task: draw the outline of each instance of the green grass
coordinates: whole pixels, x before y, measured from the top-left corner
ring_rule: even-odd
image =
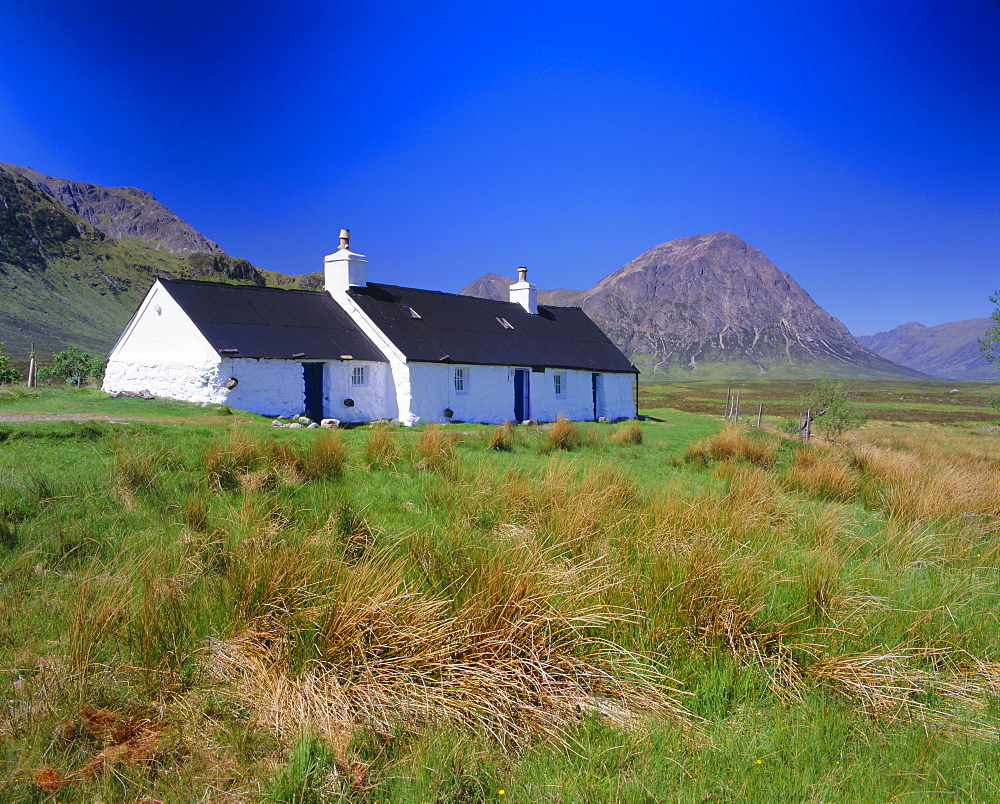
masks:
[[[850,397],[859,403],[870,418],[882,421],[948,423],[983,423],[996,417],[988,399],[997,395],[998,384],[994,383],[971,383],[849,380]],[[640,411],[653,411],[669,408],[721,417],[725,411],[727,391],[740,392],[741,419],[756,423],[759,406],[763,402],[764,417],[773,420],[800,413],[799,400],[808,393],[814,382],[810,380],[729,380],[686,382],[650,382],[643,380],[640,384]]]
[[[0,397],[0,416],[61,413],[91,420],[0,423],[0,765],[6,800],[315,801],[622,801],[995,799],[1000,665],[996,654],[1000,443],[995,435],[943,424],[874,423],[842,446],[797,444],[767,430],[721,428],[720,417],[647,405],[639,443],[620,425],[579,423],[555,445],[550,427],[514,427],[506,450],[489,449],[497,428],[472,425],[327,431],[271,429],[267,420],[176,403],[104,398],[92,391],[46,389]],[[695,387],[706,401],[719,389]]]

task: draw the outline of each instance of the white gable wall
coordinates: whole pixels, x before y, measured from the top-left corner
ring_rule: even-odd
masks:
[[[394,418],[408,426],[416,423],[418,414],[414,414],[414,382],[411,370],[414,364],[408,363],[404,355],[343,289],[331,289],[326,290],[336,302],[341,305],[355,323],[372,341],[386,357],[388,361],[387,393],[385,403],[386,410],[395,412],[385,414],[384,418]]]
[[[444,412],[445,408],[453,411],[453,420],[474,422],[501,423],[514,419],[514,367],[482,366],[458,366],[454,364],[410,363],[408,368],[413,391],[411,398],[411,413],[420,421],[437,423],[449,421]],[[529,372],[530,419],[551,422],[561,415],[574,420],[592,420],[594,416],[592,373],[588,371],[547,369],[543,372]],[[599,382],[603,389],[598,398],[598,415],[610,419],[635,417],[633,386],[634,374],[600,373]],[[465,369],[466,394],[455,391],[454,374],[456,367]],[[565,396],[556,397],[553,375],[557,370],[564,375]]]
[[[295,415],[305,408],[302,360],[220,357],[162,285],[156,282],[109,356],[103,387],[107,393],[148,391],[155,396],[197,403],[226,404],[263,415]],[[345,421],[367,421],[398,416],[393,381],[387,364],[355,361],[325,361],[323,384],[325,415]],[[366,383],[362,386],[352,386],[352,368],[357,365],[366,367]],[[232,378],[238,381],[233,390],[226,387]],[[342,403],[350,398],[356,403],[350,408]]]
[[[156,282],[110,354],[102,389],[109,393],[148,390],[152,395],[196,402],[224,402],[225,388],[219,388],[219,356],[200,332],[160,283]]]

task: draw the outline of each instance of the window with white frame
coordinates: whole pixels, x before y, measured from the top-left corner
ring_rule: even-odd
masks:
[[[553,374],[553,380],[555,395],[558,398],[562,398],[566,396],[567,389],[566,385],[567,381],[565,372],[557,372]]]
[[[465,395],[469,393],[470,372],[468,368],[460,367],[454,369],[453,381],[455,393],[459,395]]]
[[[367,372],[365,366],[352,366],[351,385],[354,386],[365,386],[367,383]]]

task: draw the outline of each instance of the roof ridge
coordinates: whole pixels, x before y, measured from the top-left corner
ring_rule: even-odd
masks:
[[[264,291],[272,291],[297,293],[313,295],[322,295],[323,291],[310,290],[302,288],[285,288],[269,286],[250,285],[208,280],[203,280],[188,278],[170,278],[159,276],[155,280],[171,284],[189,284],[218,287]]]

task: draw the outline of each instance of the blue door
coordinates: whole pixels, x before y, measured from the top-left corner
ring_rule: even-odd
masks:
[[[514,378],[514,420],[518,422],[522,422],[530,419],[530,371],[525,369],[515,369]]]
[[[309,417],[318,421],[324,417],[323,404],[323,363],[303,363],[304,393],[304,410]]]

